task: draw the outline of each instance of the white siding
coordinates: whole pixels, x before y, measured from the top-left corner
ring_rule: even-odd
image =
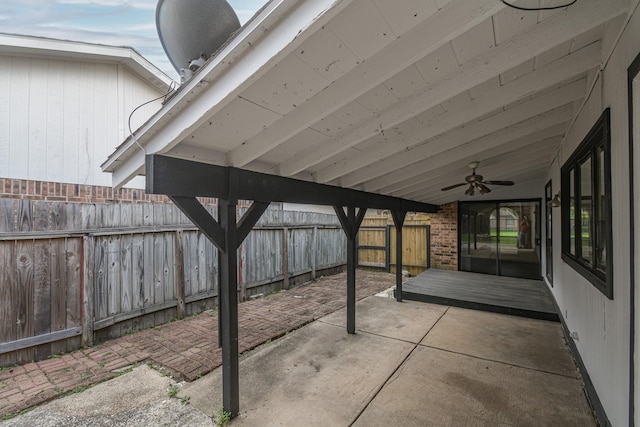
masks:
[[[64,135],[64,119],[65,115],[64,104],[64,64],[59,62],[50,62],[48,70],[48,82],[46,94],[46,102],[45,106],[47,114],[46,121],[46,128],[49,135]],[[46,174],[51,181],[64,181],[65,161],[63,142],[60,146],[50,148],[47,153],[46,170]]]
[[[9,177],[27,178],[29,174],[28,159],[29,155],[28,144],[29,138],[28,134],[29,126],[29,107],[28,102],[29,98],[30,60],[25,58],[14,58],[11,62],[10,73],[8,76],[2,76],[0,79],[6,78],[10,83],[9,105],[11,106],[8,119],[9,125]]]
[[[63,168],[63,182],[78,183],[78,175],[80,154],[78,150],[79,145],[80,123],[80,114],[81,108],[80,101],[80,90],[77,77],[78,68],[77,64],[68,63],[64,64],[63,91],[65,95],[63,98],[63,109],[64,113],[62,144],[62,155],[63,159],[61,167]]]
[[[127,122],[130,114],[137,106],[161,95],[159,91],[122,66],[114,63],[100,63],[40,58],[30,58],[2,55],[0,59],[0,177],[107,186],[111,186],[111,175],[101,171],[100,165],[129,134]],[[136,111],[132,119],[133,131],[160,108],[160,101],[156,101]]]
[[[553,180],[554,193],[560,189],[560,167],[573,152],[606,108],[611,107],[611,128],[612,150],[611,155],[613,219],[613,255],[614,299],[610,300],[561,259],[561,246],[560,209],[553,209],[554,286],[552,290],[570,331],[579,334],[575,343],[609,419],[614,426],[629,425],[628,414],[630,370],[629,361],[631,324],[630,320],[630,263],[629,250],[632,241],[629,234],[629,169],[627,91],[627,68],[633,59],[640,51],[640,13],[636,11],[588,99],[560,148],[558,161],[554,162],[546,178]],[[609,34],[609,42],[613,42],[617,34]]]
[[[10,81],[5,77],[10,75],[12,63],[0,59],[0,176],[8,176],[9,172],[10,134],[10,127],[9,112],[11,111],[10,102],[11,93],[10,88]]]

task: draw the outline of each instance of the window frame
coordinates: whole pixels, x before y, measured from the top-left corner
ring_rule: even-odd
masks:
[[[552,212],[552,207],[553,193],[552,180],[549,180],[545,187],[545,261],[545,276],[550,286],[553,287],[553,240],[552,231],[553,227]]]
[[[607,107],[578,147],[561,168],[561,202],[562,260],[588,280],[609,299],[613,299],[613,257],[611,183],[611,148],[610,125],[610,109]],[[581,195],[581,168],[588,160],[591,164],[590,173],[591,174],[588,230],[591,241],[591,261],[582,255],[583,243],[583,201]],[[599,183],[600,147],[604,155],[604,195]],[[598,254],[605,250],[606,258],[604,263],[606,272],[599,269]],[[575,236],[581,237],[571,240],[572,224]],[[573,194],[573,219],[570,213],[572,205],[571,194]],[[601,242],[599,236],[607,236]]]

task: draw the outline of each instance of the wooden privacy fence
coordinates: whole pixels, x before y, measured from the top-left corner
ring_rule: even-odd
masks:
[[[383,268],[389,272],[395,272],[395,227],[390,215],[365,217],[359,231],[357,246],[358,266],[367,267]],[[402,231],[403,249],[403,269],[408,271],[414,277],[430,267],[430,229],[428,216],[423,214],[407,215]]]
[[[173,318],[214,307],[218,289],[217,250],[174,205],[166,204],[87,204],[55,203],[0,198],[0,367],[45,358],[50,355],[92,345],[94,338],[100,340],[169,321]],[[335,215],[268,209],[238,251],[239,260],[240,296],[245,298],[310,279],[329,269],[340,268],[346,261],[346,240]],[[211,205],[208,209],[217,218],[216,208]]]

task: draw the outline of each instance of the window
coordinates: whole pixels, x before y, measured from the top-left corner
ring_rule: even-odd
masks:
[[[577,149],[562,167],[561,174],[562,259],[591,282],[597,288],[609,298],[613,298],[611,259],[612,240],[611,227],[611,191],[610,168],[610,110],[606,109],[600,118]]]

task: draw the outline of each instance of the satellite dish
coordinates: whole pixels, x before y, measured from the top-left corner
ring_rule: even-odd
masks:
[[[225,43],[232,33],[240,27],[240,22],[232,7],[224,0],[159,0],[156,9],[156,26],[161,43],[169,59],[174,67],[181,75],[184,81],[189,79],[191,74]]]

